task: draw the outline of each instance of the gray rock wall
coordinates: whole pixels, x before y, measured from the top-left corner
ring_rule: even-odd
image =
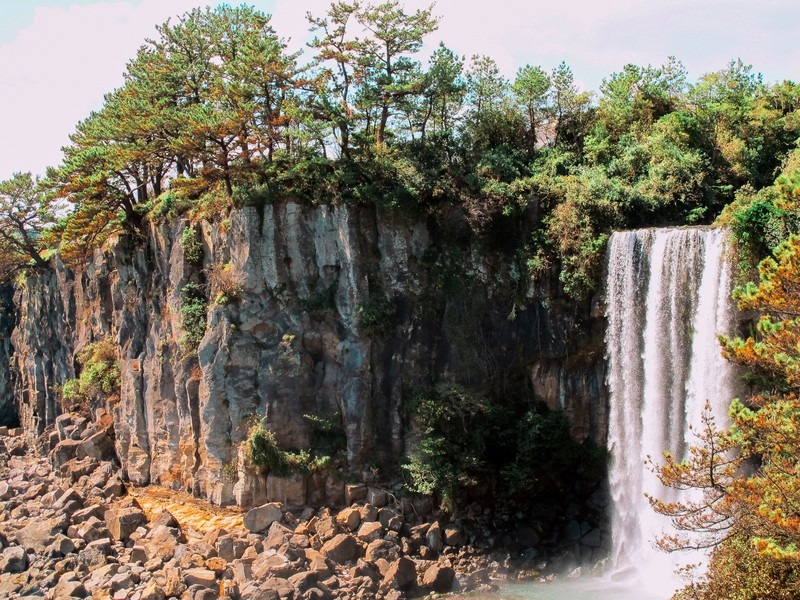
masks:
[[[285,447],[307,448],[313,430],[306,414],[338,417],[346,434],[350,475],[358,477],[376,465],[395,466],[410,439],[402,407],[416,388],[441,380],[475,387],[512,371],[526,373],[538,398],[572,416],[576,435],[604,439],[605,411],[602,321],[584,308],[563,301],[544,283],[530,285],[504,253],[490,250],[475,237],[453,242],[453,226],[444,220],[408,221],[368,206],[306,206],[285,202],[264,207],[236,209],[226,219],[197,226],[204,250],[202,265],[187,261],[180,240],[186,221],[150,225],[143,238],[115,237],[77,272],[57,264],[53,271],[33,274],[15,291],[16,327],[12,336],[13,354],[0,345],[0,393],[4,374],[14,372],[21,420],[29,431],[41,431],[58,413],[58,387],[76,374],[75,353],[89,343],[109,336],[120,346],[121,390],[106,407],[114,416],[117,452],[129,479],[138,484],[156,483],[190,491],[217,503],[258,504],[277,495],[323,498],[335,495],[333,483],[313,477],[303,481],[268,481],[242,467],[241,445],[254,418],[263,418]],[[207,328],[196,351],[183,345],[182,290],[187,281],[202,284],[208,299]],[[376,306],[390,307],[395,316],[377,330],[364,320]],[[238,478],[225,475],[238,466]]]
[[[13,353],[13,347],[11,343],[11,334],[15,325],[15,313],[13,301],[13,287],[10,285],[0,286],[0,426],[17,426],[19,422],[18,412],[15,395],[15,387],[14,372],[11,366],[11,357]]]

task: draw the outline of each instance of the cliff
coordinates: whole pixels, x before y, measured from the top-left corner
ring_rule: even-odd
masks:
[[[120,391],[106,401],[114,420],[117,453],[128,478],[136,484],[156,483],[191,492],[217,503],[249,506],[275,499],[293,503],[340,500],[342,479],[364,480],[377,469],[390,473],[415,439],[406,407],[415,390],[442,381],[478,388],[522,376],[535,397],[571,416],[575,436],[604,440],[606,424],[602,322],[589,305],[576,305],[559,297],[548,277],[532,285],[522,273],[515,250],[529,230],[509,228],[501,214],[490,216],[478,229],[461,207],[424,220],[409,220],[369,206],[304,206],[288,201],[263,207],[234,209],[227,218],[194,226],[203,252],[187,252],[185,220],[148,224],[143,235],[114,237],[78,270],[56,263],[51,271],[33,272],[15,286],[13,319],[0,324],[7,333],[0,342],[0,406],[16,406],[21,423],[30,432],[42,432],[60,412],[59,387],[77,374],[76,353],[94,340],[111,339],[120,347]],[[346,439],[348,471],[332,476],[265,477],[245,467],[241,446],[255,417],[264,419],[283,447],[306,448],[315,433],[309,414],[341,423]],[[206,327],[195,351],[182,316],[188,283],[196,283],[207,309]]]

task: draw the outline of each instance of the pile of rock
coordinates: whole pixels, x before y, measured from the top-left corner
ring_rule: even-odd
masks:
[[[549,566],[572,570],[585,559],[603,557],[606,532],[572,519],[563,527],[536,527],[522,515],[501,515],[500,525],[480,516],[484,509],[476,505],[457,523],[447,522],[425,505],[398,500],[381,488],[358,485],[345,486],[345,509],[292,507],[272,502],[245,512],[215,507],[201,508],[202,502],[175,491],[127,490],[114,450],[112,420],[104,414],[95,421],[69,414],[58,417],[55,427],[40,438],[34,451],[28,447],[20,431],[0,427],[0,598],[81,598],[147,600],[271,599],[402,598],[459,591],[488,590],[505,577],[539,577]]]
[[[493,572],[490,561],[465,544],[465,535],[458,526],[407,518],[384,491],[357,487],[349,490],[353,505],[340,511],[303,509],[294,514],[278,503],[265,504],[244,514],[242,528],[200,530],[181,526],[168,511],[147,515],[133,495],[128,495],[114,458],[111,435],[102,422],[92,423],[73,415],[61,416],[53,434],[45,438],[39,450],[49,450],[47,459],[28,451],[21,436],[0,436],[0,597],[129,599],[136,600],[243,598],[259,599],[400,598],[489,586]]]

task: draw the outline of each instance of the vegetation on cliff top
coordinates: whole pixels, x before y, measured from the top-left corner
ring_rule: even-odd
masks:
[[[567,63],[550,70],[528,64],[509,82],[489,56],[461,57],[442,44],[424,65],[418,58],[424,39],[439,23],[431,9],[409,12],[393,0],[376,5],[336,2],[323,15],[307,15],[314,36],[306,63],[289,51],[266,15],[246,6],[197,9],[159,27],[156,38],[145,42],[126,68],[124,86],[106,95],[105,105],[78,124],[60,164],[38,184],[22,173],[0,188],[1,257],[5,273],[29,264],[42,265],[44,250],[58,249],[65,260],[78,260],[115,230],[140,228],[143,219],[216,216],[235,205],[259,204],[286,197],[309,203],[372,202],[412,215],[435,210],[444,204],[480,205],[514,218],[532,198],[538,199],[538,230],[526,244],[532,270],[558,264],[565,291],[577,298],[595,289],[607,232],[614,228],[654,224],[708,223],[732,200],[760,203],[759,190],[769,186],[800,133],[800,86],[788,81],[768,86],[740,60],[691,84],[681,63],[671,58],[661,67],[627,65],[606,79],[597,95],[579,89]],[[47,205],[60,197],[72,206],[66,218]],[[40,234],[57,213],[62,217],[45,236]]]

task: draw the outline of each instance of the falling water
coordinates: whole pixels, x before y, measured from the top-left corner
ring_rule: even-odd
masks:
[[[652,510],[644,494],[667,500],[675,500],[644,463],[647,456],[659,458],[664,450],[682,458],[693,440],[688,426],[699,423],[704,404],[709,401],[719,422],[725,423],[727,406],[735,394],[735,370],[721,357],[717,333],[732,333],[735,313],[730,297],[731,279],[724,255],[724,233],[717,230],[679,229],[671,230],[645,230],[615,233],[609,243],[607,293],[608,328],[606,337],[609,368],[610,413],[608,443],[611,454],[610,485],[613,504],[612,524],[614,541],[611,559],[616,573],[638,579],[640,585],[655,591],[657,596],[668,597],[680,583],[673,574],[676,558],[654,549],[654,541],[671,530],[669,521]]]

